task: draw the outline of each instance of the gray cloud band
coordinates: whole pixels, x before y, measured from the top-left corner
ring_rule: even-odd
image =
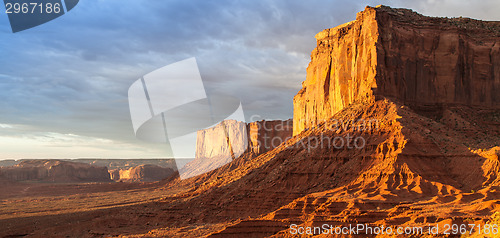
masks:
[[[160,68],[146,75],[132,84],[128,92],[130,112],[134,131],[137,138],[145,141],[157,143],[166,143],[169,155],[177,160],[188,143],[194,151],[196,144],[196,132],[214,125],[226,119],[232,119],[240,121],[245,121],[240,100],[230,95],[218,94],[207,95],[198,68],[195,57]],[[178,163],[178,169],[182,168],[183,164]],[[201,169],[200,172],[208,172]],[[190,177],[194,174],[190,172]]]

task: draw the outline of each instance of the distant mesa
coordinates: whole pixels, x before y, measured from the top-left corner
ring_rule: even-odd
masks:
[[[16,165],[20,163],[22,161],[14,160],[0,160],[0,168],[3,167],[7,167]]]
[[[277,147],[288,140],[293,136],[293,122],[292,118],[287,120],[264,120],[252,122],[247,124],[247,129],[249,132],[249,148],[253,154],[258,155],[265,153]]]
[[[198,131],[197,136],[196,155],[195,159],[182,168],[180,171],[181,178],[188,178],[205,173],[229,163],[245,153],[257,156],[275,148],[292,137],[293,123],[293,119],[284,120],[279,120],[265,121],[265,120],[248,123],[232,120],[225,120],[213,127]]]
[[[248,146],[248,135],[246,123],[234,120],[225,120],[213,127],[207,129],[201,130],[197,132],[196,149],[195,159],[207,159],[218,160],[223,163],[230,162],[234,157],[238,157],[245,152]]]
[[[148,182],[159,181],[163,179],[167,178],[173,175],[177,171],[171,168],[166,168],[155,165],[145,164],[147,165],[142,165],[134,167],[127,169],[118,169],[110,170],[109,172],[112,180],[116,181],[125,182]]]
[[[4,167],[0,168],[0,177],[4,177],[6,179],[11,181],[54,182],[59,182],[63,183],[70,182],[111,182],[110,176],[106,167],[93,166],[88,164],[65,161],[57,160],[25,160],[18,164],[10,167]]]
[[[293,119],[287,120],[264,120],[247,123],[234,120],[226,120],[211,128],[198,131],[197,136],[196,158],[205,159],[220,157],[226,158],[237,157],[247,151],[257,155],[264,153],[275,148],[292,137],[293,123]]]

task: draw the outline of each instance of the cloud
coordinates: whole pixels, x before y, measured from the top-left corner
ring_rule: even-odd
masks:
[[[2,159],[35,159],[39,158],[54,159],[95,158],[164,158],[158,155],[166,154],[166,150],[164,145],[148,146],[138,143],[129,143],[96,137],[91,137],[72,134],[65,134],[47,131],[40,131],[37,127],[22,125],[0,124],[0,145],[2,145]]]
[[[67,139],[74,135],[73,141],[83,144],[88,140],[86,146],[98,149],[94,152],[97,157],[104,151],[116,152],[113,148],[123,144],[137,152],[131,154],[161,157],[163,150],[157,145],[149,145],[136,140],[133,133],[128,107],[127,95],[128,87],[141,76],[169,64],[191,57],[196,57],[208,92],[222,91],[240,97],[248,119],[253,115],[259,115],[263,118],[284,119],[293,117],[292,97],[300,89],[310,57],[310,53],[316,45],[314,36],[317,32],[355,19],[356,13],[364,9],[366,5],[384,4],[399,7],[408,7],[427,15],[468,16],[496,20],[500,4],[495,1],[483,1],[479,2],[440,0],[416,1],[267,1],[153,1],[108,0],[104,1],[82,1],[69,13],[44,25],[12,35],[6,16],[0,20],[0,49],[3,55],[0,59],[0,124],[23,125],[24,131],[13,131],[9,133],[33,134],[50,132]],[[23,146],[22,137],[17,137],[20,152],[27,149],[32,142],[42,138],[34,137]],[[65,152],[70,157],[89,156],[76,148],[73,153],[69,148]],[[96,146],[94,138],[112,141],[105,148]],[[50,157],[51,150],[40,149],[39,156]],[[5,139],[0,144],[0,149],[4,150],[11,145]]]

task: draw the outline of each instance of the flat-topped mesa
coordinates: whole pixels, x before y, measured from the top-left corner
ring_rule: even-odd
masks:
[[[115,181],[138,182],[146,182],[159,181],[163,179],[167,178],[175,173],[175,170],[171,168],[166,168],[156,165],[144,164],[146,165],[141,165],[133,167],[126,169],[118,169],[110,170],[109,172],[111,179]]]
[[[213,127],[206,129],[197,132],[197,138],[196,155],[195,159],[187,164],[178,171],[182,179],[188,178],[202,174],[218,168],[241,156],[256,156],[269,151],[275,148],[292,137],[292,119],[284,121],[279,120],[267,121],[259,121],[248,123],[232,120],[225,120]]]
[[[250,151],[257,155],[261,154],[273,149],[290,138],[292,135],[293,124],[291,119],[284,121],[280,120],[266,121],[265,120],[248,123],[232,120],[226,120],[210,128],[198,131],[197,136],[196,159],[221,159],[223,160],[236,158],[245,152]]]
[[[26,160],[14,166],[8,167],[4,167],[0,169],[0,175],[12,181],[35,181],[58,182],[111,182],[109,173],[106,167],[94,166],[87,164],[67,161],[55,160]]]
[[[356,20],[316,34],[317,46],[311,54],[311,61],[308,67],[306,80],[302,84],[302,88],[294,98],[294,126],[293,130],[295,135],[328,119],[351,103],[371,101],[383,97],[397,100],[416,109],[447,105],[466,105],[484,108],[500,108],[500,22],[491,22],[462,18],[440,18],[423,16],[408,9],[393,9],[385,6],[369,7],[357,14]]]
[[[196,159],[230,159],[234,157],[237,157],[246,151],[248,145],[247,134],[247,127],[246,123],[234,120],[226,120],[213,127],[202,130],[197,132]]]

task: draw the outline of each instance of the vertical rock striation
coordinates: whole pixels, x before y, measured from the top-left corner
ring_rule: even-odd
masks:
[[[66,161],[54,160],[26,160],[17,165],[10,167],[4,167],[0,169],[0,175],[12,181],[39,181],[62,182],[111,182],[109,173],[106,167],[93,166],[86,164]]]
[[[133,167],[126,169],[118,169],[110,170],[109,172],[111,179],[115,181],[128,182],[146,182],[159,181],[163,179],[167,178],[175,173],[175,170],[171,168],[166,168],[155,165],[145,164],[146,165],[141,165]]]
[[[234,120],[226,120],[214,126],[214,127],[198,131],[197,134],[196,159],[207,159],[225,158],[229,159],[240,156],[246,150],[248,145],[247,136],[246,123]]]
[[[293,128],[292,119],[284,121],[279,120],[269,121],[258,121],[250,123],[241,122],[233,120],[226,120],[211,128],[198,131],[197,135],[196,158],[181,169],[179,172],[182,178],[187,178],[199,175],[210,171],[220,167],[228,163],[242,155],[246,152],[255,155],[259,155],[267,152],[275,148],[292,137],[292,130]]]
[[[463,18],[444,18],[426,17],[407,9],[394,9],[385,6],[369,7],[357,14],[356,20],[316,34],[317,44],[311,55],[311,61],[307,69],[307,78],[302,84],[302,88],[294,98],[294,135],[317,125],[352,103],[372,101],[379,97],[384,97],[398,100],[419,110],[440,107],[444,105],[464,105],[487,108],[498,108],[500,101],[500,71],[500,22],[489,22]]]
[[[198,131],[197,138],[196,159],[215,159],[219,158],[230,159],[234,159],[242,154],[246,151],[250,151],[257,155],[264,153],[278,146],[282,143],[289,139],[292,135],[293,124],[291,119],[283,121],[279,120],[265,121],[265,120],[248,123],[241,122],[233,120],[227,120],[222,122],[211,128]]]

